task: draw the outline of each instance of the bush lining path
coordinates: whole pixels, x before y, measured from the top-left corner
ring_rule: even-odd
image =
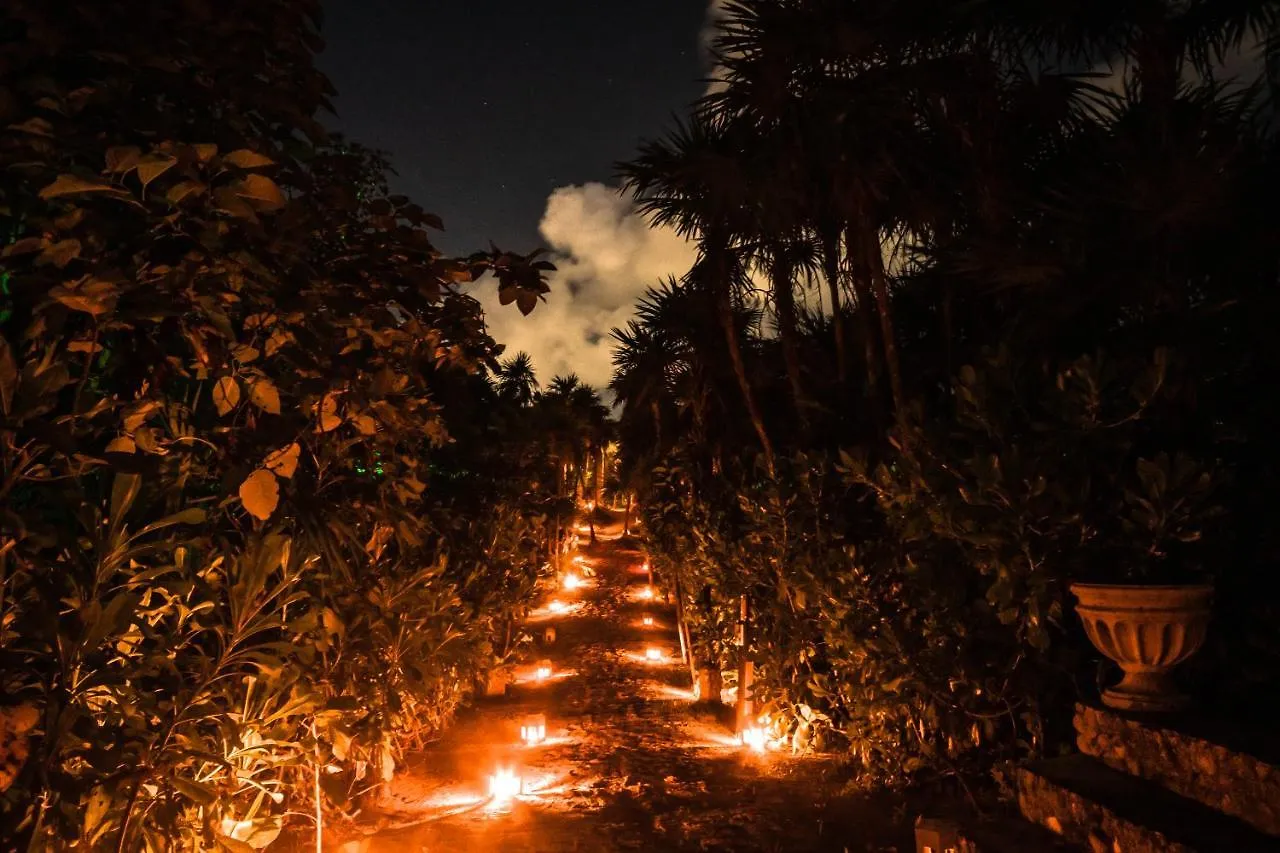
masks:
[[[555,675],[541,684],[533,678],[533,663],[516,669],[516,681],[505,698],[483,700],[461,716],[444,739],[399,774],[379,806],[381,813],[358,837],[348,837],[331,848],[344,853],[429,850],[470,851],[884,851],[908,849],[901,818],[869,798],[841,794],[832,763],[824,759],[750,754],[733,742],[725,713],[693,704],[687,668],[681,663],[672,607],[642,600],[642,556],[614,525],[598,528],[599,542],[582,549],[584,564],[596,575],[579,591],[549,593],[543,607],[533,612],[528,625],[537,641],[548,624],[557,627],[557,641],[528,655],[531,662],[544,657],[554,662]],[[487,777],[498,765],[519,762],[529,793],[502,807],[487,799]],[[547,742],[537,747],[521,747],[518,740],[520,718],[541,712],[547,716]],[[572,605],[569,612],[552,615],[544,605],[554,597]],[[644,660],[647,645],[659,646],[666,656],[659,664]],[[654,627],[642,626],[643,613],[654,614]]]

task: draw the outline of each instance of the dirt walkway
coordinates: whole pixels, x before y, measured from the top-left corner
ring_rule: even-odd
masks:
[[[583,549],[583,565],[595,574],[581,590],[553,594],[570,609],[555,614],[546,606],[532,613],[528,627],[537,638],[548,625],[556,627],[557,640],[529,657],[551,659],[555,670],[549,679],[537,680],[532,666],[521,668],[506,698],[484,700],[463,715],[440,744],[399,777],[371,834],[335,846],[344,853],[396,851],[735,851],[888,851],[911,848],[899,837],[884,838],[885,829],[902,823],[865,799],[839,796],[825,760],[751,754],[736,744],[716,712],[693,706],[688,669],[682,666],[672,607],[640,597],[646,580],[639,555],[615,530],[603,531],[598,544]],[[519,767],[526,793],[502,805],[488,798],[488,776],[500,765]],[[547,715],[547,741],[531,748],[519,745],[520,718],[539,713]],[[645,658],[649,646],[660,648],[664,657],[656,663]],[[653,616],[653,627],[642,624],[645,613]]]

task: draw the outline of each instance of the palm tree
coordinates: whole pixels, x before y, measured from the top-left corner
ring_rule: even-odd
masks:
[[[626,185],[655,223],[673,226],[680,234],[699,238],[699,257],[685,280],[711,295],[726,348],[743,401],[761,447],[767,472],[774,476],[774,450],[746,370],[734,305],[740,301],[749,281],[743,259],[736,249],[735,236],[750,230],[750,189],[738,154],[742,140],[737,138],[732,124],[708,116],[696,115],[688,123],[680,123],[665,140],[645,142],[635,160],[620,167]]]
[[[539,386],[530,355],[525,352],[520,352],[511,358],[501,362],[496,373],[498,381],[497,390],[500,396],[522,408],[531,405],[536,396]]]

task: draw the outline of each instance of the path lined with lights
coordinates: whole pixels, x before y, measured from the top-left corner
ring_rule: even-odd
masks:
[[[547,594],[543,606],[530,614],[526,628],[535,641],[503,696],[487,698],[462,714],[445,739],[398,775],[378,807],[381,814],[365,833],[334,846],[343,853],[395,851],[739,851],[893,850],[879,842],[870,846],[870,826],[886,824],[885,816],[865,801],[837,795],[826,761],[752,752],[731,736],[732,708],[707,703],[695,704],[688,669],[681,660],[673,609],[648,582],[641,553],[612,526],[597,526],[599,543],[584,547],[575,559],[573,579]]]

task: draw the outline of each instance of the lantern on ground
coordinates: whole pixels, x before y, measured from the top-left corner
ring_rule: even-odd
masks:
[[[950,821],[919,817],[915,826],[916,853],[957,853],[961,846],[961,837],[958,825]]]
[[[489,779],[489,793],[492,800],[499,802],[510,801],[520,794],[522,789],[522,781],[520,775],[515,769],[508,767],[500,767]]]
[[[650,646],[646,650],[646,659],[652,662],[661,661],[663,657],[662,651],[659,648]]]
[[[547,626],[543,632],[543,640],[545,645],[552,645],[555,643],[557,634],[555,626]]]
[[[520,726],[520,737],[525,744],[531,746],[541,743],[546,737],[546,720],[545,715],[538,714],[525,717]]]
[[[654,620],[652,615],[647,614],[642,617],[642,622],[645,627],[652,627],[654,624]]]
[[[553,669],[552,662],[548,659],[542,659],[537,665],[535,673],[536,679],[540,681],[548,678],[552,675]]]

